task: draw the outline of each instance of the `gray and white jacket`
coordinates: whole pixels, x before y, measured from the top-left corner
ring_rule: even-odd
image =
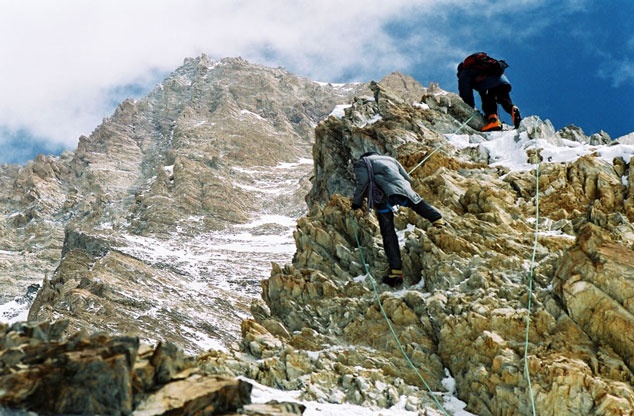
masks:
[[[389,156],[374,154],[365,157],[370,161],[374,174],[374,181],[383,192],[387,198],[393,200],[392,196],[402,196],[407,198],[414,204],[418,203],[423,199],[413,189],[411,185],[411,180],[408,174],[399,162],[395,159]],[[369,172],[363,157],[354,163],[354,170],[356,178],[356,185],[352,202],[358,205],[362,205],[363,201],[368,195],[368,188],[370,181]]]

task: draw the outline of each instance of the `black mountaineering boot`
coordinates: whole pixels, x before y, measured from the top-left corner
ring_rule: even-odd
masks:
[[[403,275],[401,270],[395,269],[391,269],[389,273],[385,276],[384,276],[382,280],[383,282],[391,287],[395,287],[403,283]]]
[[[516,130],[519,126],[521,121],[521,117],[519,108],[517,106],[513,106],[512,111],[512,120],[515,128]]]

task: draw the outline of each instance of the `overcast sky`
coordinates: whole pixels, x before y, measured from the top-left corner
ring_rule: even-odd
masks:
[[[64,149],[75,150],[80,135],[89,135],[124,98],[141,98],[187,58],[205,54],[214,60],[239,56],[253,63],[284,68],[291,72],[318,81],[338,82],[378,80],[396,70],[410,75],[426,86],[432,81],[449,91],[457,92],[455,67],[468,53],[483,50],[510,63],[507,74],[513,84],[512,97],[524,115],[534,114],[552,121],[557,129],[573,123],[589,134],[604,130],[614,138],[634,131],[634,45],[634,0],[514,0],[389,0],[340,1],[336,0],[31,0],[0,0],[0,142],[3,147],[0,162],[22,163],[40,153],[57,154]]]

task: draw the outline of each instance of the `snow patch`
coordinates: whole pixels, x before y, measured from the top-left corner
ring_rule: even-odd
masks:
[[[245,109],[242,109],[240,112],[241,115],[252,116],[259,120],[263,120],[262,121],[266,120],[266,119],[259,115],[255,113]]]
[[[507,131],[492,132],[482,135],[456,134],[445,135],[448,142],[459,150],[469,147],[478,147],[490,156],[490,166],[503,166],[508,168],[512,171],[524,171],[534,169],[536,164],[528,163],[527,150],[531,148],[541,149],[541,155],[544,163],[558,163],[573,162],[579,158],[587,155],[594,154],[611,164],[615,158],[622,158],[628,164],[634,154],[634,145],[614,143],[610,145],[592,145],[564,139],[558,140],[560,145],[555,144],[552,137],[535,139],[530,138],[526,131],[518,130],[509,130]]]
[[[345,109],[349,108],[352,106],[349,104],[345,104],[343,105],[336,105],[335,107],[329,115],[339,119],[343,118],[345,115]]]

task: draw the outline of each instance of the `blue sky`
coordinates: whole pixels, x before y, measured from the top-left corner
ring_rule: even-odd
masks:
[[[510,63],[507,74],[513,85],[512,97],[525,116],[533,114],[551,121],[557,129],[573,123],[589,135],[604,129],[613,139],[634,131],[634,105],[629,101],[634,95],[634,1],[548,0],[396,0],[386,1],[292,0],[105,0],[88,2],[81,0],[1,0],[0,52],[4,58],[0,73],[0,163],[24,163],[40,153],[53,154],[75,149],[80,135],[89,135],[124,98],[140,98],[149,92],[162,78],[182,64],[184,59],[205,53],[213,59],[239,56],[254,63],[285,68],[291,72],[317,81],[340,82],[377,80],[396,70],[410,75],[426,86],[435,81],[444,89],[457,92],[455,67],[468,53],[483,50]]]

